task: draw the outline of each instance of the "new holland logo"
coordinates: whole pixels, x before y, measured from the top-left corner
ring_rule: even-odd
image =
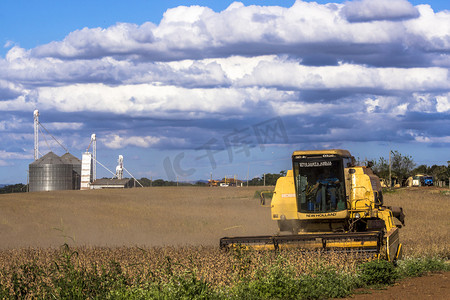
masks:
[[[312,214],[306,214],[306,217],[325,217],[336,216],[336,213],[332,212],[334,213],[328,213]]]

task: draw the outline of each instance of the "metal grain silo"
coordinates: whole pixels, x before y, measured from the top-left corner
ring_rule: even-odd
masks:
[[[66,163],[58,156],[52,152],[50,152],[29,165],[29,188],[31,192],[36,191],[66,190],[71,190],[73,185],[73,181],[72,177],[73,169],[72,165]]]
[[[72,189],[77,190],[81,189],[80,188],[81,178],[81,160],[80,160],[68,152],[61,156],[61,159],[63,162],[72,166]]]

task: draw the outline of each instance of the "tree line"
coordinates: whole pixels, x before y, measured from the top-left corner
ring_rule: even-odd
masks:
[[[27,185],[25,185],[21,183],[17,184],[9,185],[6,185],[1,188],[0,189],[0,194],[12,193],[27,192]]]
[[[185,182],[180,182],[168,181],[161,179],[151,180],[147,178],[143,177],[143,178],[137,180],[145,187],[158,186],[207,186],[209,185],[207,181]],[[286,175],[286,171],[282,171],[279,173],[266,173],[259,177],[255,177],[248,181],[248,186],[263,186],[264,184],[269,186],[271,185],[275,185],[278,178]],[[247,181],[243,180],[242,179],[243,185],[247,185]],[[226,181],[226,178],[222,178],[222,181]],[[230,178],[227,179],[230,180]]]
[[[397,151],[392,151],[390,160],[391,162],[391,178],[396,179],[400,184],[404,184],[407,178],[420,174],[425,174],[433,177],[435,181],[445,181],[448,186],[450,175],[450,160],[447,166],[441,165],[436,165],[428,166],[424,164],[417,166],[411,155],[404,155]],[[144,177],[138,180],[144,187],[173,186],[208,186],[208,181],[184,182],[168,181],[161,179],[151,180]],[[381,157],[377,160],[360,162],[357,164],[363,164],[370,165],[375,174],[386,182],[389,182],[389,158]],[[259,177],[255,177],[248,181],[248,186],[261,186],[266,185],[268,186],[275,185],[278,178],[286,175],[286,171],[283,170],[278,173],[266,173]],[[0,189],[0,194],[23,192],[27,192],[27,185],[20,183],[19,184],[7,185]],[[247,181],[243,181],[243,185],[247,185]]]
[[[391,151],[391,177],[396,180],[402,185],[404,185],[407,179],[418,174],[433,176],[435,181],[444,181],[448,184],[450,173],[450,161],[447,166],[441,165],[433,165],[430,167],[424,164],[417,166],[412,157],[408,155],[403,155],[397,151]],[[378,160],[371,162],[366,163],[372,165],[372,169],[376,175],[387,182],[389,182],[389,158],[380,157]]]
[[[260,177],[255,177],[250,180],[249,179],[248,185],[251,186],[262,186],[264,185],[271,186],[275,185],[278,178],[286,176],[286,171],[282,171],[279,173],[268,173],[264,174]]]
[[[137,180],[145,187],[149,187],[156,186],[154,187],[167,186],[206,186],[208,182],[204,181],[188,182],[178,181],[180,182],[174,181],[168,181],[161,179],[152,180],[144,177],[140,179]]]

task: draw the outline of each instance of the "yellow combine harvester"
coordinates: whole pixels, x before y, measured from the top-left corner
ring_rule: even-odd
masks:
[[[371,252],[393,262],[402,257],[402,246],[399,240],[399,230],[404,224],[404,216],[402,208],[384,206],[380,180],[368,166],[355,166],[355,160],[347,150],[333,150],[295,151],[292,156],[293,169],[288,171],[285,177],[278,178],[271,203],[271,211],[272,219],[277,221],[281,232],[289,232],[290,234],[267,236],[227,237],[220,239],[220,248],[227,248],[240,245],[256,249],[281,249],[290,248],[319,249],[341,251]],[[402,224],[395,225],[394,218],[398,219]]]

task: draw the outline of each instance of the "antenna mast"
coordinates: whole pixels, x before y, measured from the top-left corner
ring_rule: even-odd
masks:
[[[34,118],[34,160],[36,160],[38,159],[39,151],[39,136],[38,138],[39,130],[39,111],[37,110],[35,110],[33,114]]]
[[[93,151],[92,152],[92,178],[92,182],[96,180],[96,166],[97,162],[96,157],[96,135],[95,133],[91,135],[91,139],[88,147],[86,150],[88,153],[90,148],[92,144],[92,147]]]
[[[96,166],[97,162],[96,157],[96,135],[95,133],[91,135],[91,139],[93,147],[93,181],[97,180],[96,179]]]

